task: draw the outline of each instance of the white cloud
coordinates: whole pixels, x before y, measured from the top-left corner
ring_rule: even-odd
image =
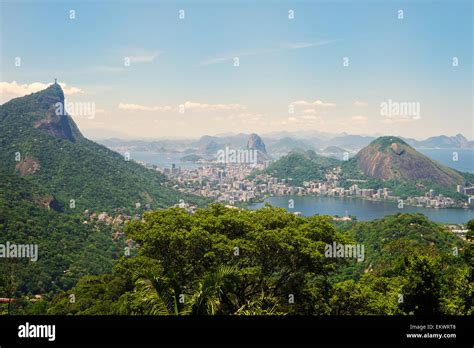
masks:
[[[15,81],[11,82],[0,82],[0,94],[9,97],[19,97],[44,90],[52,84],[48,84],[39,82],[35,82],[28,84],[19,84]],[[69,87],[64,83],[58,83],[62,88],[65,95],[83,94],[84,92],[83,90],[77,87]]]
[[[337,40],[322,40],[324,41],[312,42],[303,42],[291,43],[283,44],[282,46],[287,49],[297,49],[313,47],[317,46],[321,46],[326,45],[335,41]]]
[[[183,105],[186,111],[196,111],[231,110],[242,110],[246,109],[246,106],[239,104],[213,104],[187,101],[181,105]],[[179,110],[179,107],[165,106],[147,106],[138,104],[126,103],[119,103],[118,108],[123,110],[130,111],[166,111]]]
[[[336,105],[333,103],[328,102],[324,102],[320,100],[316,100],[312,102],[305,101],[303,100],[299,100],[301,101],[296,101],[291,103],[291,104],[299,106],[306,106],[310,107],[312,106],[331,107]]]
[[[312,108],[308,108],[310,109],[305,109],[301,112],[304,114],[316,114],[316,109]]]
[[[240,56],[228,56],[218,57],[207,59],[201,62],[200,64],[201,66],[205,66],[220,63],[225,61],[229,61],[231,60],[235,58],[233,57],[239,57],[243,55],[238,55]]]
[[[246,109],[246,106],[239,104],[213,104],[194,102],[190,101],[186,101],[183,105],[186,110],[242,110]]]
[[[352,122],[356,124],[363,124],[367,123],[368,118],[365,116],[361,115],[357,115],[352,117],[351,118]]]
[[[59,83],[65,95],[83,94],[84,94],[84,91],[82,89],[75,87],[67,87],[66,84],[62,83]]]
[[[277,121],[275,124],[286,126],[284,125],[298,125],[299,127],[303,126],[312,125],[321,125],[325,123],[323,119],[321,117],[314,115],[304,115],[300,116],[290,116],[287,118],[280,121]]]
[[[415,122],[417,119],[411,116],[386,116],[381,122],[381,123],[388,124],[395,124],[408,123]]]
[[[156,51],[152,53],[145,53],[145,54],[129,56],[130,60],[130,62],[135,63],[148,63],[152,62],[159,56],[161,52],[157,51]]]
[[[222,121],[227,122],[232,121],[234,125],[237,121],[237,123],[246,124],[266,124],[268,121],[265,114],[257,113],[252,113],[245,112],[241,113],[235,113],[225,116],[220,115],[213,118],[214,121]]]
[[[118,108],[122,110],[131,111],[170,111],[174,109],[170,106],[146,106],[137,104],[123,103],[119,103]]]
[[[367,107],[368,105],[368,103],[361,101],[355,101],[354,104],[354,106],[359,107]]]
[[[239,114],[240,121],[244,124],[267,124],[267,121],[262,117],[265,115],[259,114],[241,114],[240,116]]]

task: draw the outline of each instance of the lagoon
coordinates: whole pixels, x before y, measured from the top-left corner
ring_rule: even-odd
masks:
[[[433,221],[443,223],[451,223],[464,224],[469,220],[474,218],[474,209],[452,208],[440,209],[411,206],[405,205],[401,210],[395,202],[362,200],[358,198],[342,197],[312,196],[275,196],[269,198],[265,201],[276,207],[281,207],[291,212],[301,212],[304,216],[318,215],[337,215],[341,216],[350,215],[356,216],[359,221],[366,221],[383,218],[384,216],[396,214],[401,212],[414,213],[421,213]],[[255,203],[250,205],[248,209],[257,209],[262,207],[266,203]],[[290,210],[289,205],[290,198],[294,201],[294,208]]]

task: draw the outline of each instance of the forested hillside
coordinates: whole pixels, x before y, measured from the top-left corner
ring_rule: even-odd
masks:
[[[242,211],[214,205],[208,209],[201,209],[191,215],[177,208],[147,213],[143,222],[135,221],[128,225],[127,236],[135,240],[137,256],[123,257],[111,274],[98,277],[84,277],[73,289],[58,296],[46,304],[44,310],[50,314],[150,314],[154,315],[217,314],[270,314],[289,315],[296,314],[341,315],[378,314],[382,315],[405,314],[472,314],[472,245],[452,237],[440,226],[419,215],[402,214],[388,217],[380,221],[334,226],[328,216],[298,217],[282,209],[268,207],[255,211]],[[362,243],[365,247],[365,259],[359,262],[355,259],[326,257],[325,245],[333,243]],[[76,302],[71,304],[68,297],[75,294]]]
[[[162,186],[165,177],[160,173],[146,168],[132,161],[127,161],[125,157],[83,137],[72,119],[69,115],[56,115],[57,103],[64,103],[64,96],[60,86],[54,83],[45,90],[12,100],[0,106],[0,122],[2,126],[2,136],[0,140],[0,163],[3,169],[9,173],[14,173],[42,186],[54,196],[63,210],[70,210],[70,203],[73,199],[76,211],[93,210],[101,210],[110,211],[117,208],[123,208],[130,211],[139,203],[144,206],[149,204],[151,208],[166,207],[178,203],[179,199],[202,204],[204,199],[190,195],[182,195],[171,189]]]
[[[12,310],[24,296],[40,295],[50,297],[75,285],[78,279],[86,275],[97,275],[110,272],[116,259],[124,253],[123,227],[126,221],[140,216],[147,209],[165,208],[177,203],[182,199],[189,203],[205,205],[208,201],[198,196],[183,194],[164,186],[165,178],[161,173],[146,168],[114,152],[83,137],[73,120],[67,113],[57,113],[57,107],[64,104],[64,94],[59,84],[53,84],[45,90],[12,100],[0,106],[0,243],[3,255],[9,244],[24,245],[35,245],[38,249],[38,259],[34,261],[28,259],[2,256],[0,260],[0,297],[15,299],[15,304],[9,306]]]
[[[331,158],[322,156],[317,154],[312,150],[309,150],[303,153],[293,152],[272,163],[264,172],[278,179],[291,179],[294,184],[299,186],[303,186],[303,181],[318,180],[324,179],[326,170],[340,165],[341,161]]]
[[[123,249],[123,240],[113,241],[111,235],[111,227],[101,223],[91,224],[83,224],[84,217],[79,215],[66,214],[56,211],[51,203],[52,196],[39,186],[13,174],[7,174],[0,170],[0,244],[36,244],[38,248],[37,260],[33,261],[23,258],[0,258],[0,297],[20,297],[26,295],[42,294],[47,296],[72,287],[81,276],[93,274],[97,275],[111,271],[114,259],[118,258],[119,254]]]

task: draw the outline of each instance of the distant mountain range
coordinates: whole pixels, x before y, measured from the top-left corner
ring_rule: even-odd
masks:
[[[462,134],[458,134],[455,136],[451,136],[451,137],[443,135],[432,137],[422,141],[418,141],[413,139],[404,139],[409,145],[420,148],[450,148],[448,149],[459,148],[474,149],[474,141],[468,141]]]
[[[286,132],[270,133],[261,137],[269,156],[277,158],[295,151],[303,152],[309,149],[321,154],[328,153],[327,148],[339,148],[353,155],[377,138],[373,136],[343,134],[331,134],[312,131],[290,133]],[[123,140],[114,138],[99,141],[104,145],[115,150],[122,150],[146,152],[175,153],[175,152],[192,153],[203,155],[211,155],[223,147],[228,146],[235,148],[245,148],[251,134],[241,134],[213,136],[206,135],[197,140],[189,139],[169,140]],[[474,149],[474,141],[469,141],[462,134],[454,136],[441,135],[423,140],[399,137],[412,147],[423,149]]]

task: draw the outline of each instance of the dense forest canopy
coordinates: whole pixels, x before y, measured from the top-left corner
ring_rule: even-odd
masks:
[[[334,225],[330,216],[299,217],[280,208],[267,207],[254,211],[231,209],[217,204],[205,209],[198,209],[193,215],[178,207],[145,213],[142,220],[131,221],[126,228],[127,238],[134,240],[130,256],[122,255],[111,272],[102,275],[82,277],[73,288],[39,303],[15,306],[17,313],[31,312],[54,314],[147,314],[156,315],[217,314],[250,315],[258,314],[287,315],[330,315],[457,314],[472,314],[472,245],[452,235],[443,226],[433,223],[420,214],[399,214],[370,222],[353,222]],[[325,247],[332,243],[365,245],[365,259],[327,257]]]

